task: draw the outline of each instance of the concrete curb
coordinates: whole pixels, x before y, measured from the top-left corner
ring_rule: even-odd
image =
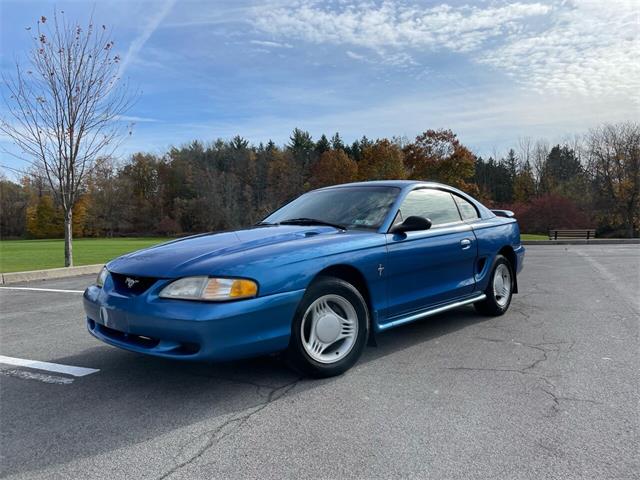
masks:
[[[73,267],[68,267],[40,270],[19,272],[15,272],[0,274],[0,284],[7,284],[32,281],[71,277],[75,276],[99,273],[104,264],[92,264],[94,265],[89,265]]]
[[[561,240],[524,240],[520,243],[524,245],[621,245],[631,245],[640,244],[640,238],[636,238],[632,239],[593,239],[585,240],[587,239]]]

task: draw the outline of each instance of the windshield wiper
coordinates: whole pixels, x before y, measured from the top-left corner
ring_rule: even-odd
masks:
[[[279,225],[278,223],[274,223],[262,221],[261,221],[257,223],[253,225],[255,226],[275,226]]]
[[[280,224],[301,225],[320,225],[333,227],[342,230],[346,230],[346,227],[340,224],[328,222],[316,219],[310,218],[296,218],[284,220],[279,222]]]

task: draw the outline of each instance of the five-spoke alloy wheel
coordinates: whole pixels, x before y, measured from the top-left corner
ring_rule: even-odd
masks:
[[[496,266],[493,277],[493,293],[496,303],[501,307],[505,307],[509,303],[511,295],[512,283],[510,270],[508,264],[501,263]]]
[[[358,331],[357,315],[354,307],[348,300],[341,296],[334,294],[329,294],[316,299],[307,309],[302,320],[301,329],[302,343],[308,355],[315,360],[321,363],[335,363],[348,355],[355,343]]]
[[[366,342],[368,330],[368,307],[360,292],[351,284],[340,279],[331,277],[321,277],[310,286],[302,300],[293,323],[291,339],[287,355],[293,367],[313,376],[326,377],[341,374],[353,365],[362,353]]]

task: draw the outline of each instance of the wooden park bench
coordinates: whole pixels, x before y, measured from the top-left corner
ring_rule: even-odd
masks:
[[[579,239],[585,239],[587,240],[595,238],[595,229],[549,229],[549,239],[552,240]]]

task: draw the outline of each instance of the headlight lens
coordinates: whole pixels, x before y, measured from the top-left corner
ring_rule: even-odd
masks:
[[[106,280],[109,274],[109,272],[106,267],[103,267],[98,276],[96,280],[96,285],[100,287],[103,287],[104,283]]]
[[[163,288],[159,294],[160,297],[165,298],[217,301],[233,300],[247,298],[257,297],[258,287],[257,283],[249,279],[229,278],[212,278],[204,276],[197,276],[195,277],[186,277],[175,281]]]

